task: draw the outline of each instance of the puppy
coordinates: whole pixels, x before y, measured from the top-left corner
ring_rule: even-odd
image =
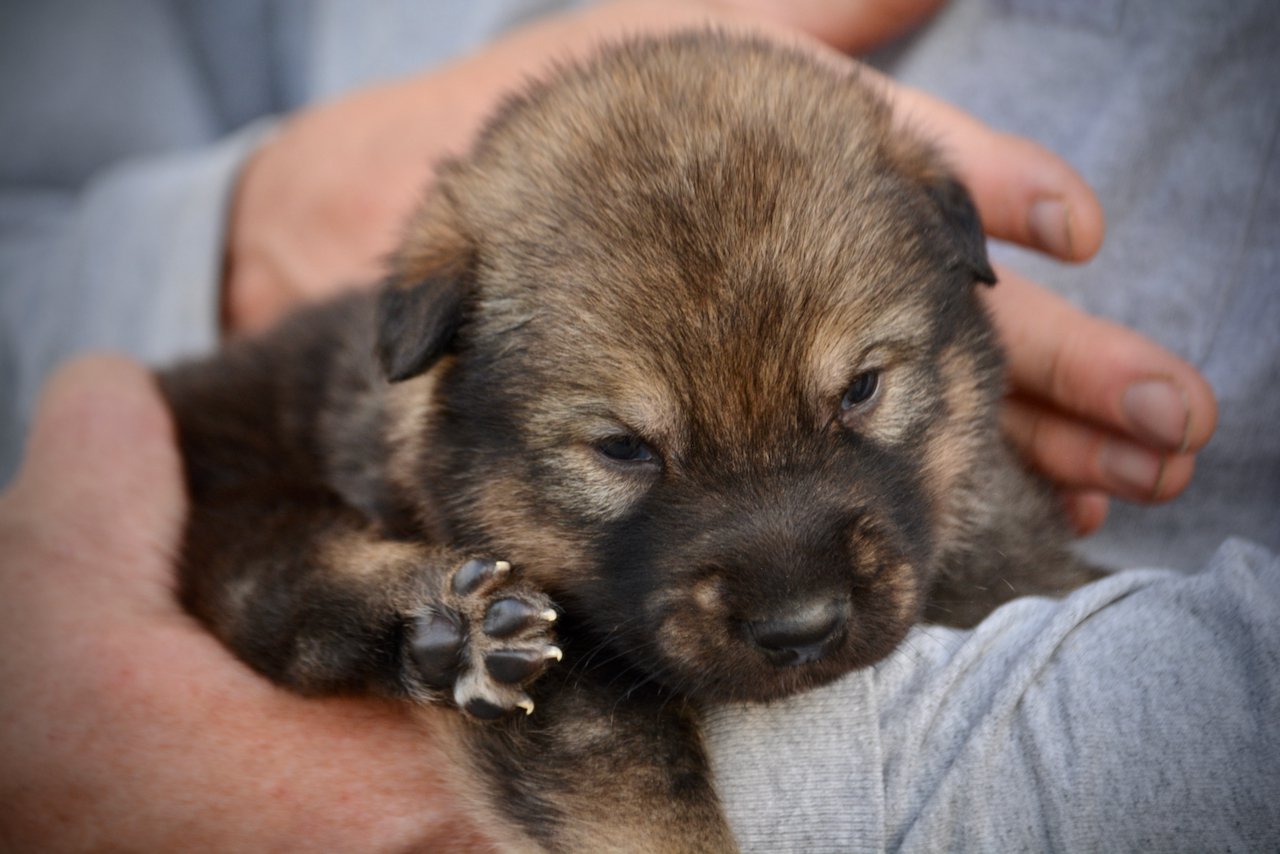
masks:
[[[448,748],[474,804],[513,850],[733,851],[698,737],[699,709],[712,702],[771,700],[819,685],[885,657],[920,618],[966,625],[1016,594],[1064,592],[1095,575],[1067,552],[1065,531],[1046,489],[1023,472],[997,434],[1003,361],[976,286],[994,283],[974,205],[927,144],[895,130],[888,105],[855,74],[758,40],[700,33],[623,43],[506,101],[465,158],[443,164],[381,291],[306,310],[264,337],[234,343],[212,360],[176,367],[161,378],[177,420],[193,505],[180,572],[182,601],[245,661],[273,680],[308,695],[359,691],[441,708]]]

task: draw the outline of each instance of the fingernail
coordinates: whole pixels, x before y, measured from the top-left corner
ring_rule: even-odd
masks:
[[[1163,489],[1163,485],[1167,468],[1167,457],[1161,457],[1158,474],[1154,485],[1149,496],[1151,501],[1159,501]]]
[[[1072,258],[1072,244],[1068,208],[1061,199],[1054,197],[1039,200],[1033,203],[1028,214],[1028,226],[1034,239],[1039,246],[1048,250],[1056,256],[1064,258]]]
[[[1161,446],[1180,453],[1185,452],[1189,437],[1190,422],[1188,401],[1184,391],[1169,381],[1163,380],[1149,380],[1134,384],[1127,389],[1122,398],[1123,411],[1136,431],[1143,439],[1157,443]]]
[[[1112,441],[1105,444],[1100,452],[1099,463],[1105,475],[1131,497],[1150,496],[1158,488],[1163,468],[1162,460],[1159,456],[1123,441]]]

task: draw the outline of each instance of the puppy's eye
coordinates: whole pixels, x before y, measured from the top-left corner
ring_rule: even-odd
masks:
[[[879,388],[880,382],[880,372],[876,370],[870,370],[862,373],[855,378],[842,399],[841,404],[841,409],[846,412],[866,404],[874,398]]]
[[[647,463],[656,460],[656,456],[650,447],[634,435],[620,435],[603,440],[596,445],[596,449],[604,456],[616,462],[629,463]]]

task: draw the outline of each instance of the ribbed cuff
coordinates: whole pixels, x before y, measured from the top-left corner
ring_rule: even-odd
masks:
[[[872,680],[867,671],[858,671],[829,686],[768,705],[737,705],[712,708],[706,716],[705,734],[716,783],[729,822],[743,852],[803,852],[811,854],[883,851],[884,827],[883,790],[877,708]]]

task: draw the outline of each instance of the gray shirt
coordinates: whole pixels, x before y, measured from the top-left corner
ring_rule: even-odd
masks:
[[[921,626],[884,662],[827,687],[767,706],[740,706],[715,710],[708,730],[714,766],[732,825],[745,850],[764,852],[915,851],[1144,851],[1265,851],[1280,846],[1280,560],[1261,547],[1237,540],[1223,544],[1205,572],[1192,575],[1150,570],[1123,572],[1082,589],[1061,602],[1027,598],[1004,606],[972,632]]]

